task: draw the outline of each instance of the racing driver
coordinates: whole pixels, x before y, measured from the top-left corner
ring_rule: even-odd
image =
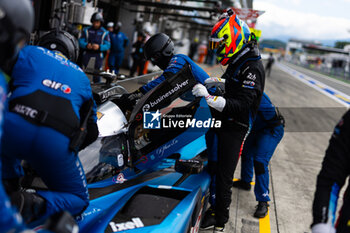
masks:
[[[228,10],[213,27],[209,41],[209,49],[216,49],[217,59],[224,66],[229,65],[221,78],[226,80],[225,85],[225,94],[221,96],[210,95],[204,85],[198,84],[194,87],[192,92],[196,96],[205,97],[208,104],[212,109],[212,115],[217,119],[221,119],[223,127],[214,130],[217,138],[217,163],[209,163],[211,167],[209,170],[214,171],[216,178],[211,181],[216,183],[211,185],[211,196],[214,200],[205,215],[200,228],[209,229],[214,227],[214,232],[224,232],[225,226],[229,218],[229,208],[231,201],[231,191],[233,176],[245,139],[248,135],[258,109],[264,88],[265,76],[264,70],[254,34],[251,34],[249,28],[246,23],[239,19],[232,10]],[[206,83],[211,82],[211,78],[205,81]],[[213,150],[208,146],[208,151]]]

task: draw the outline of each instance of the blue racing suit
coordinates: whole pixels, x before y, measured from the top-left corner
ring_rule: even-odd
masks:
[[[94,69],[99,70],[102,68],[104,56],[103,52],[105,52],[110,49],[111,43],[110,45],[110,40],[109,33],[105,28],[101,27],[99,29],[95,29],[92,27],[88,27],[83,30],[81,37],[79,40],[79,44],[80,46],[84,51],[82,55],[82,63],[85,68],[88,64],[91,58],[96,58]],[[96,51],[94,50],[88,50],[87,47],[88,43],[93,44],[98,44],[100,47],[100,49]],[[96,82],[100,82],[100,77],[96,76],[95,76],[93,81]]]
[[[284,134],[284,122],[283,118],[278,117],[275,106],[271,102],[271,101],[265,92],[262,97],[256,118],[251,131],[245,143],[242,154],[241,178],[244,182],[251,183],[253,176],[253,166],[254,168],[256,177],[254,191],[257,201],[265,202],[270,201],[269,194],[269,173],[268,164],[277,146],[281,140]]]
[[[140,88],[139,90],[144,94],[146,93],[158,85],[165,80],[165,79],[170,77],[180,71],[186,63],[189,63],[191,67],[192,71],[192,73],[197,81],[202,84],[205,85],[204,81],[210,76],[201,68],[187,56],[182,54],[178,54],[173,56],[168,66],[164,71],[162,75],[145,85]],[[215,90],[215,88],[212,88],[208,90],[212,95]]]
[[[12,72],[11,89],[12,93],[9,99],[9,105],[4,117],[4,134],[7,136],[2,138],[2,148],[1,152],[3,165],[2,169],[3,179],[12,179],[23,175],[23,171],[20,165],[20,160],[26,160],[44,181],[49,190],[36,192],[47,201],[45,217],[63,210],[69,211],[72,215],[76,215],[83,211],[90,201],[84,171],[78,156],[70,147],[71,140],[80,127],[81,121],[89,115],[87,129],[87,136],[84,144],[91,142],[97,138],[96,107],[92,99],[92,94],[89,80],[79,67],[61,55],[37,46],[28,46],[22,49]],[[92,114],[88,115],[92,107]]]
[[[1,214],[0,223],[0,232],[7,232],[12,231],[19,232],[25,229],[25,227],[19,214],[12,208],[9,200],[7,196],[3,187],[2,183],[0,181],[0,216]],[[1,71],[0,72],[0,138],[2,135],[3,110],[5,106],[6,95],[7,85],[5,80],[5,76],[3,75]],[[1,172],[0,174],[0,180],[1,178]],[[1,167],[1,162],[0,164],[0,169]]]
[[[126,35],[122,32],[117,32],[119,33],[110,33],[111,45],[111,47],[109,55],[109,59],[108,61],[109,67],[113,72],[113,69],[117,75],[121,66],[124,56],[124,52],[125,48],[128,44],[129,41]]]

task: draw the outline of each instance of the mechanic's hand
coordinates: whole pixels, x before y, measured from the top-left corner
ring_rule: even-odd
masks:
[[[206,88],[206,87],[201,84],[196,84],[193,88],[192,93],[194,96],[199,97],[205,97],[209,96],[209,94]]]
[[[92,47],[93,50],[99,50],[100,49],[100,45],[98,44],[93,44]]]
[[[124,111],[129,110],[131,111],[136,103],[138,99],[140,99],[143,95],[141,91],[140,90],[136,90],[136,91],[131,93],[125,94],[124,94],[120,97],[120,101],[119,107]]]
[[[224,89],[225,85],[225,79],[223,79],[215,77],[210,77],[205,80],[205,84],[206,88],[210,88],[215,86],[216,87],[221,87],[219,88]]]
[[[91,50],[93,48],[91,43],[88,43],[86,47],[87,49]]]
[[[135,101],[139,99],[143,96],[143,94],[139,89],[135,91],[131,93],[130,92],[129,99],[131,101]]]
[[[311,230],[312,230],[312,233],[334,233],[336,232],[334,227],[332,225],[324,223],[318,223],[313,226]]]

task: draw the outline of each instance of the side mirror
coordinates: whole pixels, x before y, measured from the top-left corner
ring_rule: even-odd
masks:
[[[202,162],[198,160],[177,160],[175,164],[175,171],[182,174],[198,174],[202,172],[204,167],[203,162]]]

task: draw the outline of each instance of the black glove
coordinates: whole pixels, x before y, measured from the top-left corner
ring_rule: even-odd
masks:
[[[131,93],[125,94],[122,95],[119,100],[118,106],[120,107],[123,112],[127,110],[128,110],[132,111],[138,99],[140,99],[143,95],[141,91],[140,90],[136,90],[136,91]]]

